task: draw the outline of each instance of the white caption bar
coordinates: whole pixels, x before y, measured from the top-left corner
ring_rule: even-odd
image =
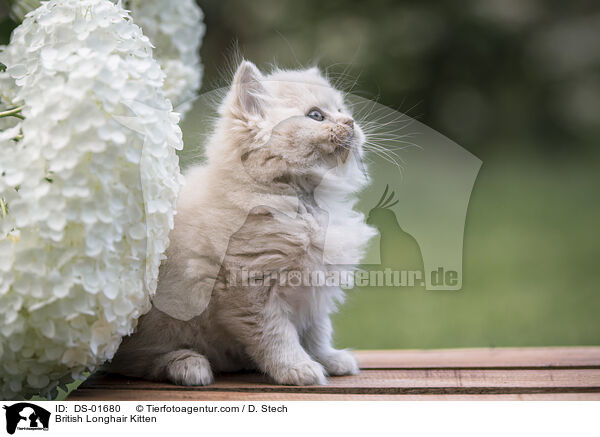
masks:
[[[598,431],[597,416],[600,402],[292,402],[170,402],[129,401],[125,402],[33,402],[29,403],[5,402],[0,435],[12,435],[24,437],[36,430],[45,430],[44,436],[52,435],[85,437],[115,435],[157,435],[215,435],[256,434],[279,437],[317,435],[358,435],[367,437],[381,435],[424,435],[497,436],[544,435],[549,436],[586,435],[593,430]]]

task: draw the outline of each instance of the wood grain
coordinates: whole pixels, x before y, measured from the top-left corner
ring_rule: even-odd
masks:
[[[488,394],[466,395],[449,394],[441,395],[431,394],[409,395],[384,395],[339,394],[323,393],[319,394],[309,393],[278,393],[218,392],[205,391],[201,392],[189,391],[182,391],[144,390],[133,392],[127,390],[79,389],[70,395],[69,400],[80,401],[129,401],[133,400],[140,401],[462,401],[466,400],[489,401],[545,400],[562,401],[580,401],[589,400],[600,401],[600,393],[544,393],[522,394]]]
[[[145,390],[169,390],[192,391],[241,390],[249,392],[325,392],[336,393],[348,391],[364,393],[377,391],[383,388],[389,393],[398,388],[424,389],[433,388],[496,388],[511,387],[534,388],[559,388],[572,387],[600,389],[600,369],[555,369],[521,370],[508,369],[500,370],[474,370],[470,369],[450,370],[431,369],[427,370],[364,370],[357,376],[330,377],[327,386],[287,386],[277,385],[264,375],[249,373],[230,374],[217,377],[215,383],[209,386],[176,386],[169,383],[127,379],[112,375],[99,375],[85,383],[86,388]]]
[[[362,370],[361,375],[329,378],[328,385],[299,387],[278,385],[264,375],[253,373],[242,373],[218,375],[214,384],[206,387],[184,387],[162,382],[147,381],[100,373],[94,375],[68,398],[75,400],[341,400],[489,399],[600,399],[600,347],[578,347],[574,348],[541,348],[465,349],[422,351],[356,351]]]
[[[429,350],[382,350],[354,351],[362,369],[373,368],[497,368],[514,367],[525,368],[548,367],[600,367],[600,347],[546,347],[544,348],[472,348]]]

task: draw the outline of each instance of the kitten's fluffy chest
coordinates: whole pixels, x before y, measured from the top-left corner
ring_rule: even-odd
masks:
[[[323,210],[319,208],[311,195],[298,195],[297,209],[294,214],[289,211],[283,212],[275,208],[264,206],[253,207],[242,226],[230,239],[225,260],[228,269],[239,268],[251,270],[261,273],[289,271],[295,270],[299,271],[319,269],[323,267],[323,251],[328,223],[328,214]]]
[[[334,206],[325,205],[326,209],[320,206],[312,194],[299,191],[297,195],[298,203],[296,213],[282,212],[274,208],[260,206],[252,209],[241,228],[231,237],[225,260],[227,269],[240,269],[252,270],[260,275],[263,273],[296,271],[303,272],[326,271],[333,264],[355,264],[359,262],[368,239],[373,235],[373,230],[365,224],[363,215],[355,212],[350,206],[338,204]]]

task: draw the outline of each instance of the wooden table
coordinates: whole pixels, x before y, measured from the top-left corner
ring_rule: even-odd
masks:
[[[551,347],[544,348],[451,349],[447,350],[385,350],[356,352],[362,371],[358,376],[331,377],[327,386],[308,386],[302,387],[277,385],[264,375],[247,373],[217,375],[215,384],[204,387],[183,387],[170,384],[131,379],[109,374],[98,373],[92,376],[70,395],[69,400],[217,400],[221,401],[240,400],[469,400],[600,400],[600,347]]]

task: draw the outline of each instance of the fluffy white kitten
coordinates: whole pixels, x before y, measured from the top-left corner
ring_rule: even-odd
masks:
[[[178,210],[166,259],[161,267],[157,294],[151,311],[140,319],[136,333],[124,340],[112,363],[111,370],[125,375],[160,380],[186,385],[203,385],[212,383],[214,372],[256,369],[266,373],[278,383],[295,385],[326,384],[326,375],[347,375],[359,372],[356,360],[349,351],[333,349],[330,315],[345,295],[339,287],[302,285],[294,286],[276,281],[247,285],[230,279],[243,269],[265,272],[326,271],[334,264],[358,264],[368,240],[376,233],[353,208],[356,201],[350,196],[367,182],[359,164],[364,136],[344,102],[343,95],[332,87],[316,68],[296,71],[277,70],[265,76],[251,63],[244,61],[238,68],[229,91],[220,107],[216,128],[207,146],[207,164],[190,169],[179,199]]]

